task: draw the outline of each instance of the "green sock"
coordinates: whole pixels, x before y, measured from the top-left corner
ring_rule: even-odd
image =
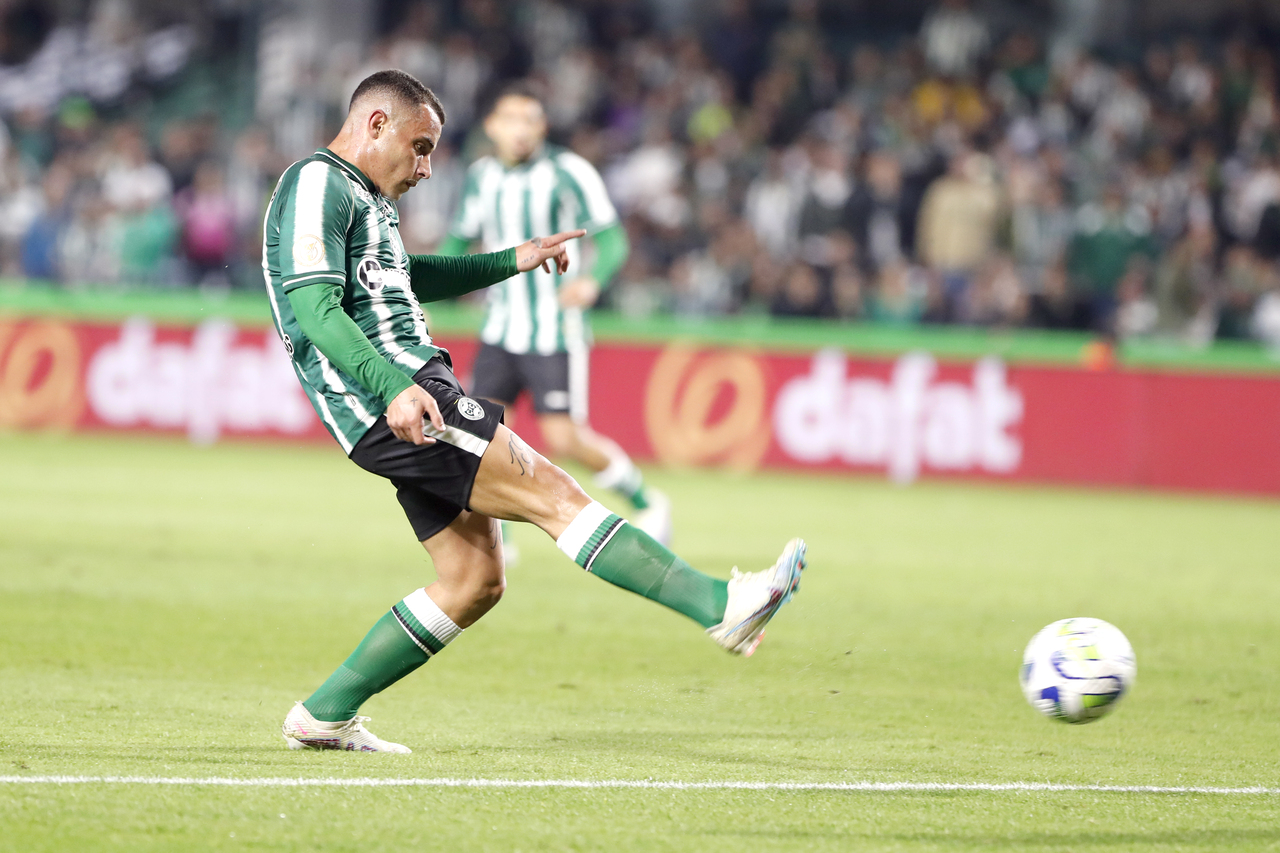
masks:
[[[344,663],[303,704],[317,720],[332,722],[345,721],[354,717],[362,704],[372,696],[419,668],[462,632],[420,588],[398,603],[378,621]]]
[[[648,509],[649,505],[645,492],[642,472],[627,456],[623,455],[612,461],[606,469],[596,474],[595,479],[598,486],[612,489],[627,499],[636,510]]]
[[[645,533],[614,514],[596,501],[584,508],[557,540],[557,546],[585,569],[611,583],[669,607],[689,617],[706,628],[722,622],[727,600],[727,583],[697,571]]]

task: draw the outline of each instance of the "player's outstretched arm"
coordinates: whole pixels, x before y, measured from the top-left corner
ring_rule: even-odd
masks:
[[[563,275],[569,265],[565,242],[583,236],[586,232],[578,230],[534,239],[514,248],[496,252],[455,257],[440,255],[409,255],[408,269],[412,288],[420,302],[427,303],[457,297],[502,281],[521,272],[526,272],[539,267],[549,271],[552,262]]]

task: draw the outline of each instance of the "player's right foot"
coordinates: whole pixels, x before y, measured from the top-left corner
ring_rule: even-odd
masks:
[[[673,527],[670,500],[664,493],[651,487],[645,487],[644,497],[648,504],[646,508],[637,512],[634,521],[636,526],[665,547],[670,547],[673,531]]]
[[[363,723],[369,721],[370,717],[358,716],[346,721],[330,722],[316,720],[299,700],[286,717],[282,729],[283,736],[290,749],[321,749],[409,754],[412,750],[402,745],[381,740],[364,728]]]
[[[802,572],[806,565],[806,543],[797,537],[788,542],[773,568],[761,572],[741,573],[735,566],[732,579],[728,583],[728,599],[724,617],[721,623],[707,629],[707,633],[720,645],[733,654],[750,656],[761,641],[766,625],[781,607],[790,600],[798,588]]]

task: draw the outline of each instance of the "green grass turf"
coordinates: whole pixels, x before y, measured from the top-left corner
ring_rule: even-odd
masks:
[[[767,566],[792,534],[810,540],[810,572],[753,659],[733,659],[702,637],[694,623],[581,573],[532,528],[515,532],[523,554],[502,604],[430,665],[367,704],[374,732],[414,747],[411,757],[288,752],[277,731],[285,710],[317,685],[392,603],[433,576],[387,485],[352,466],[335,448],[231,445],[197,449],[172,440],[0,435],[0,775],[126,775],[180,777],[400,777],[790,781],[1041,782],[1129,785],[1280,785],[1280,626],[1280,505],[1269,501],[947,483],[897,488],[875,479],[651,471],[678,508],[677,552],[712,574]],[[876,850],[1280,849],[1280,796],[1098,793],[911,793],[635,790],[309,789],[0,784],[0,850]],[[1138,651],[1139,685],[1111,717],[1076,728],[1040,718],[1022,699],[1015,679],[1023,645],[1045,623],[1074,614],[1104,617],[1124,629]]]

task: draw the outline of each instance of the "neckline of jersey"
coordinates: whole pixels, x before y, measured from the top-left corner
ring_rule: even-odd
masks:
[[[381,195],[380,191],[364,173],[355,166],[334,153],[326,147],[320,147],[316,153],[330,159],[350,173],[371,193],[377,196]]]

